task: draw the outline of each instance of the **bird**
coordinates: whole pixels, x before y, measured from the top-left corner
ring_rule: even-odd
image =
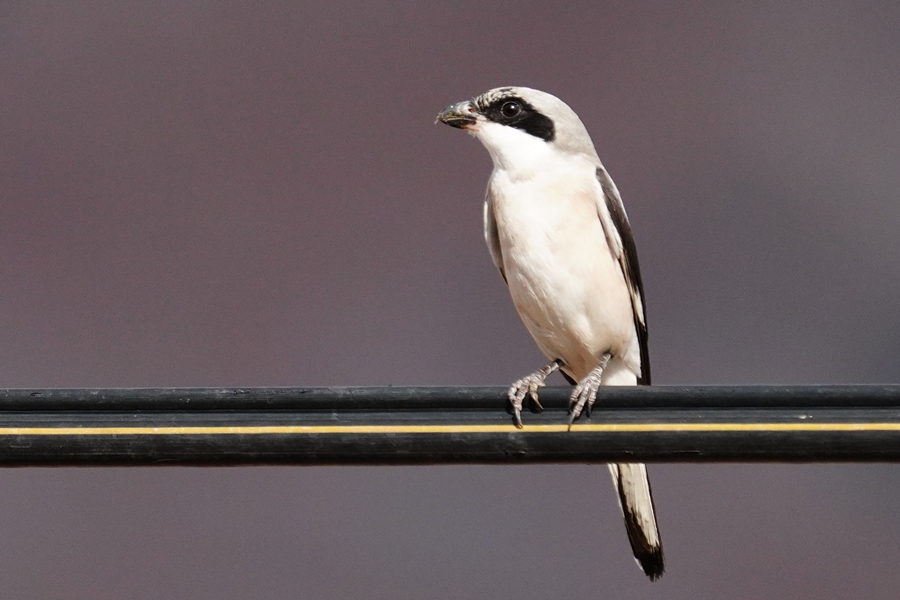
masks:
[[[507,392],[516,427],[522,428],[521,410],[527,397],[540,409],[538,391],[552,372],[559,371],[575,387],[570,397],[569,430],[584,411],[589,416],[601,385],[651,385],[644,293],[633,234],[618,189],[599,158],[587,129],[574,111],[560,99],[548,93],[525,87],[498,87],[471,99],[450,105],[437,115],[437,121],[471,133],[489,151],[493,164],[483,207],[484,236],[491,256],[509,290],[516,311],[550,364],[514,382]],[[664,556],[645,464],[608,464],[625,520],[626,530],[637,564],[652,581],[664,573]]]

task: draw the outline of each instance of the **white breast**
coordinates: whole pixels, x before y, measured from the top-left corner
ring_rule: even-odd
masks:
[[[496,165],[488,187],[497,226],[504,270],[515,307],[540,348],[551,359],[563,359],[572,378],[581,379],[594,367],[606,351],[614,356],[606,371],[611,375],[625,370],[623,383],[633,383],[634,374],[639,373],[639,352],[631,302],[619,263],[610,251],[598,213],[597,195],[602,193],[594,172],[596,167],[587,161],[570,161],[544,165],[527,178]]]

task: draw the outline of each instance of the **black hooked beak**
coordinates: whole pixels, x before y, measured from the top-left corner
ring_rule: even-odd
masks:
[[[474,107],[470,101],[464,101],[449,106],[442,111],[437,117],[436,122],[439,121],[456,128],[465,129],[476,122],[476,115]]]

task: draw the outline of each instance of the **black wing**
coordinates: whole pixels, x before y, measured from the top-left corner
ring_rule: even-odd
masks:
[[[651,374],[648,347],[648,336],[643,288],[636,248],[631,228],[618,191],[609,175],[603,167],[598,167],[596,172],[597,178],[603,190],[606,205],[621,243],[621,251],[618,255],[620,265],[631,296],[634,315],[634,322],[639,341],[641,364],[641,374],[638,378],[638,385],[651,385]]]
[[[493,198],[489,188],[486,194],[483,212],[485,239],[494,263],[506,283],[508,284],[503,265],[502,253],[500,243],[498,229],[493,210]]]

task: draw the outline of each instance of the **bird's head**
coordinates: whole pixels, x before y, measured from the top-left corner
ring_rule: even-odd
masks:
[[[526,87],[500,87],[488,91],[472,100],[460,102],[447,107],[437,116],[437,120],[451,126],[468,131],[480,140],[489,151],[496,166],[506,168],[513,168],[543,161],[553,156],[566,155],[582,155],[590,159],[599,160],[590,137],[581,121],[571,108],[553,95]]]

